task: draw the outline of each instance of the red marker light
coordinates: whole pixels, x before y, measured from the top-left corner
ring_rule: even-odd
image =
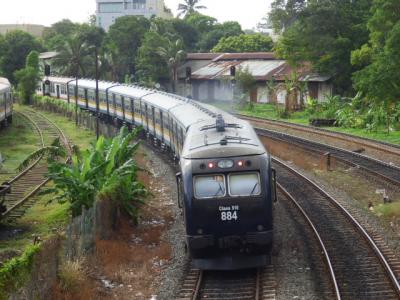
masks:
[[[243,161],[240,161],[237,163],[239,167],[242,167],[243,165]]]
[[[208,166],[210,169],[214,168],[214,165],[211,161],[209,164],[208,162]]]

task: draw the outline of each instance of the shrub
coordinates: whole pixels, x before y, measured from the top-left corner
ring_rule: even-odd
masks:
[[[19,257],[14,258],[4,264],[0,269],[0,299],[7,299],[8,294],[13,292],[17,290],[23,286],[29,278],[34,260],[35,254],[39,252],[40,248],[40,245],[32,245],[27,247],[22,255]]]
[[[46,153],[51,159],[49,165],[49,171],[47,176],[54,182],[54,186],[41,193],[54,193],[55,197],[51,200],[63,203],[68,201],[70,204],[70,209],[73,217],[80,216],[83,207],[87,209],[91,208],[99,195],[107,195],[111,200],[116,202],[121,208],[133,218],[137,217],[138,207],[142,204],[147,192],[142,184],[138,183],[137,172],[140,168],[136,164],[133,158],[139,146],[139,142],[133,143],[141,129],[139,128],[130,133],[126,127],[122,127],[119,134],[115,137],[111,139],[107,139],[101,136],[88,150],[81,152],[78,147],[74,147],[74,152],[70,164],[62,163],[56,160],[58,153],[65,153],[60,150],[61,145],[56,146],[54,145],[40,149],[31,155],[24,163],[26,164],[41,153]]]
[[[84,266],[84,261],[81,259],[76,259],[78,260],[70,261],[68,260],[62,263],[60,267],[58,276],[60,281],[60,286],[63,291],[73,293],[78,291],[80,286],[85,282],[86,278]]]

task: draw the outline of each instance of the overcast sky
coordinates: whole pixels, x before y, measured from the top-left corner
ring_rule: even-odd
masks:
[[[64,18],[77,22],[86,22],[91,14],[95,13],[95,0],[28,0],[8,1],[2,0],[0,3],[0,24],[29,23],[40,24],[48,26]],[[215,17],[221,22],[229,20],[235,20],[241,23],[243,29],[251,29],[265,16],[269,7],[270,0],[250,0],[246,1],[232,0],[202,0],[201,4],[207,6],[207,9],[201,11],[206,14]],[[177,7],[181,0],[165,0],[167,6],[176,14]]]

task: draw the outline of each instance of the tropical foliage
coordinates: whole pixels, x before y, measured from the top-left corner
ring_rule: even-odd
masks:
[[[178,6],[178,11],[180,11],[178,16],[190,14],[196,11],[197,10],[206,8],[205,6],[199,5],[200,0],[184,0],[184,3],[180,3]]]
[[[217,45],[212,49],[212,52],[231,52],[235,53],[240,52],[267,52],[272,50],[273,46],[273,42],[271,38],[262,34],[256,33],[258,34],[242,34],[238,36],[222,37],[219,41]]]
[[[38,80],[39,80],[39,55],[37,51],[33,51],[26,57],[26,64],[24,69],[19,70],[15,72],[15,77],[18,81],[18,85],[17,89],[23,102],[26,104],[30,104],[32,102],[32,98],[35,92]]]
[[[114,202],[133,218],[137,218],[139,208],[148,192],[138,180],[137,173],[140,168],[137,166],[133,157],[140,143],[134,142],[140,129],[129,132],[126,127],[122,127],[119,134],[112,139],[107,139],[101,136],[87,151],[81,151],[78,147],[74,147],[74,152],[70,163],[63,163],[56,159],[56,157],[65,156],[65,151],[60,150],[61,146],[53,144],[52,146],[40,149],[31,155],[24,163],[41,155],[50,153],[48,177],[53,181],[54,185],[50,188],[46,189],[43,193],[55,193],[53,201],[65,202],[69,202],[72,216],[77,216],[81,214],[82,208],[90,208],[98,198],[107,198]]]

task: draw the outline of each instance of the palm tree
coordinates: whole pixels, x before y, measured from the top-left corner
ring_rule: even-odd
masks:
[[[184,0],[184,3],[180,3],[177,10],[181,12],[178,15],[178,16],[190,14],[194,12],[199,9],[206,9],[207,7],[200,5],[198,5],[200,1],[201,0]]]
[[[79,75],[84,76],[86,75],[86,71],[90,62],[88,55],[88,47],[79,37],[75,36],[73,37],[67,38],[64,44],[56,49],[58,54],[53,63],[55,67],[59,68],[60,72],[62,75],[78,77]]]
[[[78,88],[77,90],[79,74],[83,77],[86,75],[86,68],[91,65],[90,60],[89,54],[89,50],[87,44],[83,42],[80,36],[76,35],[75,36],[67,38],[65,43],[61,46],[56,49],[58,53],[57,57],[54,60],[53,65],[59,68],[62,75],[72,76],[75,77],[76,86],[75,91],[75,120],[77,126],[78,124]]]
[[[178,68],[180,64],[186,57],[186,53],[183,49],[184,47],[183,43],[181,39],[174,40],[168,40],[168,43],[166,47],[159,47],[157,52],[165,61],[170,69],[171,79],[172,90],[175,94],[178,78]]]

